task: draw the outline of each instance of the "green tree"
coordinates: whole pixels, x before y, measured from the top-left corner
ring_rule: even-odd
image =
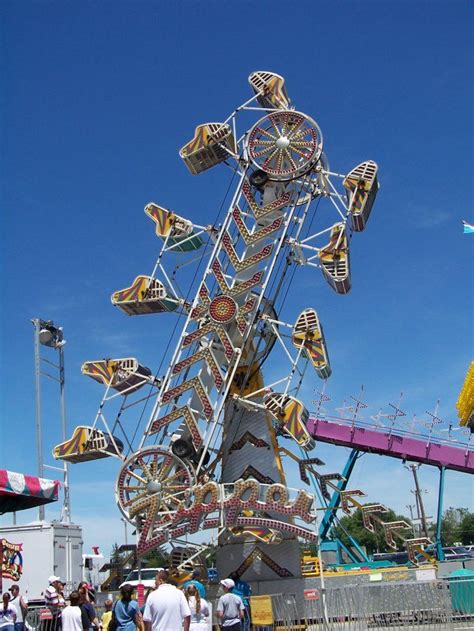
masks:
[[[217,551],[217,546],[210,546],[208,550],[205,553],[205,563],[206,567],[215,567],[216,563]]]
[[[112,547],[111,553],[110,556],[110,563],[121,563],[123,555],[122,554],[119,550],[119,545],[115,542]]]
[[[142,567],[145,568],[164,567],[168,567],[169,563],[169,559],[167,555],[163,554],[159,547],[155,549],[146,554],[142,559]]]
[[[461,525],[465,517],[470,514],[468,508],[459,508],[449,507],[443,514],[441,529],[441,538],[443,546],[450,546],[462,540],[461,531]]]
[[[459,530],[460,536],[460,540],[464,545],[474,544],[474,513],[469,512],[465,514],[460,524]]]
[[[375,521],[375,531],[373,533],[364,527],[361,509],[357,509],[352,515],[342,517],[333,532],[335,536],[341,540],[344,545],[348,546],[352,545],[348,535],[352,536],[360,546],[365,546],[368,553],[393,551],[386,543],[383,526]],[[384,522],[399,521],[404,521],[411,526],[410,519],[404,516],[397,515],[394,511],[389,509],[387,513],[383,513],[379,516]],[[410,530],[404,531],[411,536]]]

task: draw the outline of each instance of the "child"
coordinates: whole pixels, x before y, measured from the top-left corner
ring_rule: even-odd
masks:
[[[103,631],[107,631],[108,630],[108,626],[112,616],[112,607],[113,603],[112,600],[108,599],[104,601],[105,611],[102,616],[101,621],[101,627]]]

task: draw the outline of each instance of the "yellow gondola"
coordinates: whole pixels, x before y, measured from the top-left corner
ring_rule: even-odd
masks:
[[[58,460],[62,460],[73,463],[77,463],[104,458],[114,455],[119,456],[123,450],[123,443],[119,439],[101,431],[87,426],[77,426],[70,439],[54,447],[52,453],[54,458]]]
[[[81,370],[82,374],[89,376],[99,383],[110,387],[119,392],[129,393],[137,390],[147,383],[153,382],[152,374],[150,369],[141,365],[135,358],[125,358],[121,359],[109,359],[89,361],[82,364]]]
[[[344,223],[337,223],[331,229],[330,240],[328,244],[320,250],[318,255],[320,260],[321,268],[324,276],[329,285],[339,294],[347,294],[350,290],[351,284],[349,246]]]
[[[184,161],[189,170],[193,175],[198,174],[228,159],[232,154],[236,155],[236,142],[229,124],[219,123],[208,123],[200,125],[196,128],[194,137],[179,151],[179,155]]]
[[[202,238],[194,234],[194,230],[192,222],[183,218],[169,210],[152,203],[150,203],[145,206],[144,212],[156,223],[156,235],[163,239],[168,239],[167,243],[175,251],[184,252],[199,249],[203,244]]]
[[[354,168],[344,179],[343,184],[347,191],[348,208],[351,215],[352,224],[354,231],[363,231],[369,218],[371,210],[377,194],[379,186],[377,175],[378,171],[378,167],[376,163],[372,161],[365,161]]]
[[[267,109],[288,109],[290,105],[290,100],[286,91],[284,78],[275,73],[264,71],[256,71],[251,74],[248,79],[251,86],[257,95],[257,99],[260,105]]]
[[[168,297],[164,285],[159,281],[148,276],[137,276],[131,286],[113,293],[111,298],[112,304],[116,306],[129,315],[136,315],[174,311],[178,306],[178,300]]]
[[[310,450],[314,448],[315,442],[306,429],[306,423],[309,417],[309,412],[301,402],[292,396],[278,393],[273,393],[265,397],[264,402],[265,407],[272,416],[278,423],[281,430],[295,440],[299,446],[306,450]]]
[[[332,372],[327,351],[327,348],[322,327],[319,320],[317,313],[314,309],[309,308],[303,311],[299,316],[293,328],[292,339],[293,345],[297,348],[303,347],[304,352],[316,370],[319,377],[326,380]]]

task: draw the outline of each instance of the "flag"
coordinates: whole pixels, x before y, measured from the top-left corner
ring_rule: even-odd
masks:
[[[464,233],[474,233],[474,225],[467,222],[468,221],[463,220]]]

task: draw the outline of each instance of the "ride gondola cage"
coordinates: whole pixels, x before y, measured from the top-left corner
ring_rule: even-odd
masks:
[[[379,188],[378,177],[378,165],[374,162],[370,160],[363,162],[350,171],[343,181],[343,185],[346,189],[348,208],[351,218],[353,230],[359,232],[364,230]]]
[[[257,100],[262,107],[266,109],[288,109],[290,106],[290,100],[285,85],[285,81],[283,77],[275,73],[267,71],[256,71],[251,73],[248,79],[249,83],[257,95]]]
[[[63,460],[74,464],[104,458],[111,456],[120,456],[123,450],[123,442],[116,437],[88,426],[78,426],[74,430],[70,439],[54,447],[52,451],[53,457],[57,460]]]
[[[128,315],[139,315],[174,311],[180,305],[178,300],[168,296],[165,286],[158,280],[149,276],[141,275],[136,277],[131,286],[117,291],[112,294],[111,299],[112,304],[118,307]]]
[[[121,393],[128,394],[137,390],[147,383],[152,383],[156,385],[156,381],[150,369],[140,364],[136,358],[124,358],[120,359],[109,359],[89,361],[83,363],[81,369],[82,374],[90,377],[96,381]]]
[[[344,223],[337,223],[331,228],[330,241],[325,247],[321,248],[318,254],[322,271],[325,278],[329,285],[339,294],[345,294],[349,292],[351,288],[350,257],[349,246],[346,231],[346,227]]]
[[[200,248],[203,244],[202,238],[195,233],[193,223],[181,217],[175,213],[152,202],[145,206],[144,211],[156,224],[155,232],[158,237],[166,241],[172,251],[184,252],[196,250]]]
[[[213,122],[200,125],[196,127],[194,137],[180,149],[179,154],[184,161],[192,175],[196,175],[226,160],[230,157],[236,155],[236,142],[230,126],[226,123],[219,123]]]

